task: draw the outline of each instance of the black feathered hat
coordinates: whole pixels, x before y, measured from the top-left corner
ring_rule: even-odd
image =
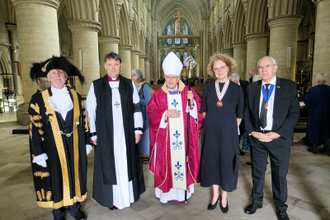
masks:
[[[32,80],[36,80],[40,77],[47,77],[48,72],[53,69],[60,69],[64,71],[65,71],[68,76],[78,76],[80,82],[82,85],[85,81],[85,78],[78,69],[78,68],[69,62],[65,57],[61,56],[59,57],[53,56],[53,57],[46,60],[40,63],[32,63],[32,66],[30,70],[30,77]]]

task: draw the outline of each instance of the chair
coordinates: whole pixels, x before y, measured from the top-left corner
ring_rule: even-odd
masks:
[[[15,90],[11,89],[4,88],[2,91],[3,109],[4,113],[7,106],[8,107],[8,111],[16,111],[17,109],[17,95]]]

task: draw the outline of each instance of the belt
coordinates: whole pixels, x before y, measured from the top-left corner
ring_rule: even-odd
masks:
[[[273,131],[270,130],[260,130],[262,131],[260,132],[265,134]]]

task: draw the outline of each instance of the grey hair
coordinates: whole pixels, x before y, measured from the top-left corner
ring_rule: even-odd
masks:
[[[230,79],[235,79],[233,80],[239,81],[240,80],[240,76],[236,73],[232,73],[230,77]]]
[[[325,83],[327,79],[327,74],[323,73],[318,73],[316,77],[317,82],[321,82]]]
[[[141,70],[139,69],[136,69],[132,70],[132,73],[136,76],[137,76],[136,84],[137,83],[145,81],[145,78]]]
[[[273,65],[277,65],[276,62],[276,61],[273,57],[269,56],[265,56],[260,59],[259,60],[257,63],[257,66],[259,66],[260,61],[264,58],[270,58],[272,60],[273,64]]]

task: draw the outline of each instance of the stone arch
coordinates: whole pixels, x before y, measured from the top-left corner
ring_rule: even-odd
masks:
[[[302,3],[303,0],[279,0],[275,1],[270,1],[269,8],[268,19],[280,16],[289,15],[299,15],[300,11],[301,11]]]
[[[0,3],[2,6],[3,10],[1,11],[4,15],[5,21],[6,22],[14,24],[16,24],[16,18],[15,9],[13,5],[12,1],[0,1]]]
[[[145,39],[144,29],[142,29],[139,33],[139,50],[140,50],[142,54],[146,54]]]
[[[2,69],[3,73],[12,73],[11,62],[11,60],[9,56],[9,53],[7,53],[3,51],[4,52],[0,53],[1,56],[0,59],[1,68],[0,69]]]
[[[66,1],[70,20],[79,19],[83,19],[95,21],[98,21],[98,10],[99,8],[98,1],[82,0],[77,1],[75,0],[68,0]]]
[[[224,48],[223,48],[224,50],[229,49],[231,48],[232,38],[232,26],[229,14],[230,13],[226,13],[224,23],[224,37],[223,41],[224,45],[223,43]]]
[[[60,54],[66,57],[71,61],[72,61],[69,57],[73,55],[72,40],[72,33],[68,27],[68,21],[69,13],[67,9],[66,4],[63,0],[59,6],[57,13],[58,25],[59,38]]]
[[[257,33],[261,33],[265,32],[266,28],[267,10],[267,1],[263,0],[253,0],[255,1],[250,1],[247,8],[246,27],[246,34]]]
[[[130,26],[128,12],[126,9],[126,7],[121,7],[119,19],[119,36],[121,37],[120,40],[120,44],[126,45],[130,45]],[[125,5],[124,3],[123,6]]]
[[[138,33],[137,22],[135,18],[132,23],[131,39],[131,43],[133,47],[132,49],[135,50],[139,50],[139,35]]]
[[[117,23],[118,18],[117,17],[115,1],[100,0],[100,12],[99,16],[101,24],[102,24],[100,32],[100,35],[116,36],[117,34],[118,25],[117,27],[118,21]]]
[[[242,42],[244,42],[245,41],[244,36],[246,31],[245,24],[245,16],[243,4],[242,4],[240,0],[236,6],[234,15],[233,28],[233,43]]]

